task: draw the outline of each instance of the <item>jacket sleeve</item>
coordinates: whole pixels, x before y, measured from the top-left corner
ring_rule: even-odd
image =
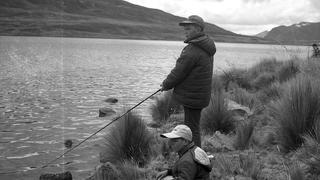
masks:
[[[195,65],[196,61],[196,58],[194,53],[192,53],[191,46],[193,45],[187,45],[183,50],[179,58],[177,59],[175,67],[173,68],[167,77],[162,83],[164,90],[168,90],[173,88],[178,84],[182,82],[192,70]]]
[[[197,168],[196,164],[191,162],[186,161],[186,162],[181,163],[177,169],[178,170],[174,178],[176,179],[174,180],[194,180],[195,176],[196,176]]]

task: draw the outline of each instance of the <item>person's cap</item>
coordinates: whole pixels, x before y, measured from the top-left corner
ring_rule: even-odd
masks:
[[[188,126],[184,125],[177,125],[171,132],[162,134],[159,136],[166,138],[174,139],[175,138],[182,138],[187,140],[192,141],[192,132],[190,128]]]
[[[200,26],[203,30],[205,26],[204,20],[200,17],[196,15],[192,15],[188,17],[188,19],[179,23],[180,26],[184,26],[190,24],[194,24]]]

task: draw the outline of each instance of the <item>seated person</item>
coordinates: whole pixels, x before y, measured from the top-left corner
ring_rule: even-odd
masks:
[[[312,45],[313,49],[313,52],[312,57],[320,57],[320,51],[317,45],[318,44],[314,44]]]
[[[163,171],[157,174],[157,180],[171,180],[169,179],[176,180],[209,180],[209,175],[212,168],[210,161],[205,151],[195,145],[192,141],[192,133],[189,127],[185,125],[177,125],[171,132],[162,134],[159,136],[169,139],[168,144],[170,149],[178,153],[179,158],[174,164],[173,168]]]

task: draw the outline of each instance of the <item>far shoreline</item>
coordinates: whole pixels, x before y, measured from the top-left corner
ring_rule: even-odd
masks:
[[[123,37],[110,37],[90,36],[85,37],[77,36],[58,36],[52,35],[47,36],[47,35],[42,36],[32,35],[1,35],[0,33],[0,37],[34,37],[57,38],[76,39],[76,38],[83,39],[99,39],[104,40],[102,39],[119,40],[126,40],[141,41],[155,41],[178,42],[183,42],[183,40],[177,39],[171,39],[173,40],[157,38],[153,39],[149,38],[143,38]],[[256,42],[232,41],[222,41],[216,40],[213,38],[217,43],[225,43],[244,44],[256,44],[269,45],[288,46],[311,46],[311,44],[305,44],[307,43],[299,44],[284,44],[274,43],[260,42]]]

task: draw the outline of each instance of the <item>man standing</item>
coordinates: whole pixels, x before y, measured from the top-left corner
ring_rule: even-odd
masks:
[[[178,24],[183,27],[185,33],[186,39],[184,42],[188,44],[182,51],[180,56],[177,60],[175,66],[161,85],[163,92],[174,88],[173,97],[176,101],[183,105],[185,117],[184,123],[189,126],[193,134],[193,141],[197,146],[201,147],[200,125],[199,127],[201,110],[208,105],[210,100],[213,68],[213,56],[216,51],[216,49],[214,41],[204,34],[203,29],[204,31],[205,24],[202,18],[193,14],[185,21]]]
[[[163,171],[157,174],[157,180],[169,179],[182,180],[209,180],[209,175],[212,168],[210,161],[206,153],[200,148],[194,145],[192,141],[192,133],[189,127],[185,125],[177,125],[171,132],[163,134],[159,136],[169,139],[168,144],[170,148],[174,151],[178,153],[179,158],[174,164],[173,168]]]

